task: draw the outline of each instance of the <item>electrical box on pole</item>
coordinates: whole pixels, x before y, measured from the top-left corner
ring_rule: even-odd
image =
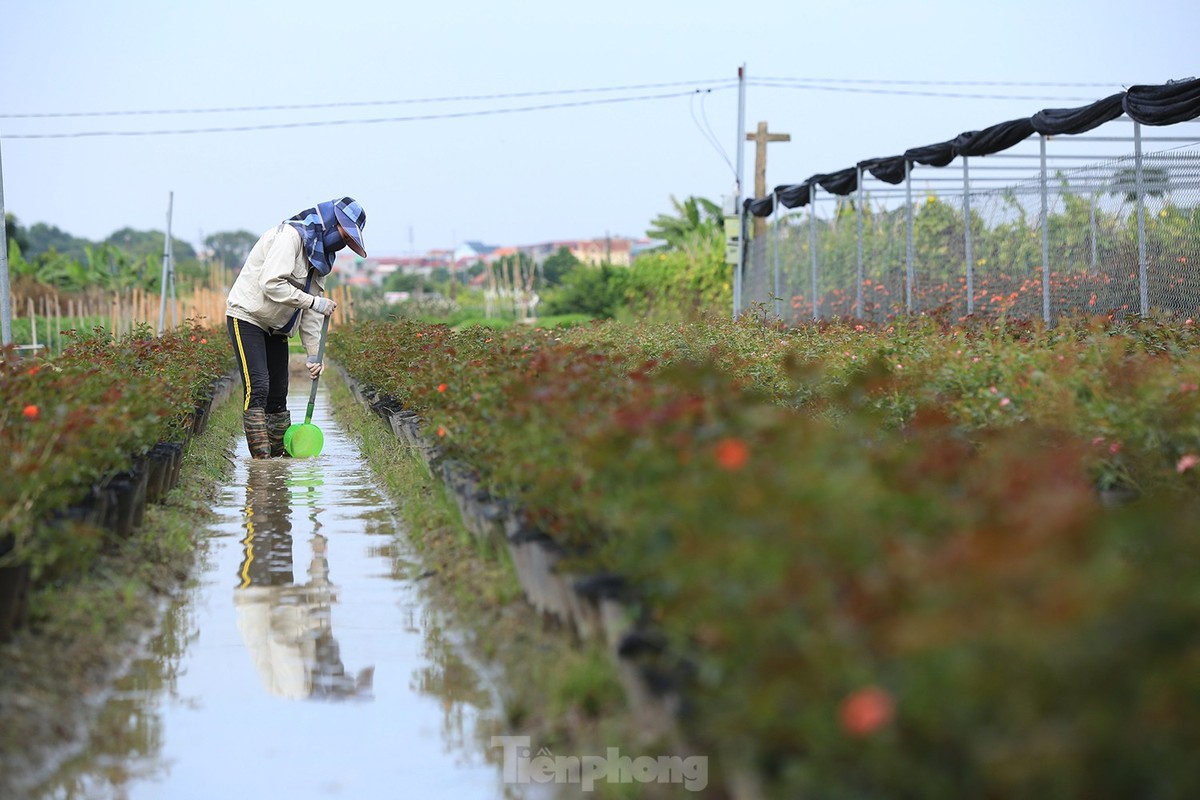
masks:
[[[736,208],[737,198],[731,195],[726,195],[723,199],[723,219],[724,223],[726,263],[730,265],[739,265],[741,256],[741,217]]]
[[[744,269],[743,224],[742,200],[743,194],[744,129],[745,123],[746,67],[744,63],[738,70],[738,97],[736,161],[735,169],[736,177],[733,207],[725,209],[725,224],[727,248],[727,261],[734,265],[734,271],[732,285],[733,316],[736,320],[742,308],[742,285]],[[733,260],[729,261],[731,228],[731,215],[734,240],[736,244],[733,254]]]

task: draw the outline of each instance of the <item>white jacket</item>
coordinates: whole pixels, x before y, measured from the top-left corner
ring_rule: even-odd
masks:
[[[301,237],[297,229],[286,223],[281,223],[262,235],[251,250],[227,298],[226,315],[250,323],[273,334],[292,336],[299,330],[301,341],[308,355],[314,358],[318,352],[322,315],[311,308],[315,298],[324,294],[325,277],[313,270],[308,294],[304,289],[311,267],[303,251]],[[285,330],[289,320],[298,308],[302,309],[296,324]]]

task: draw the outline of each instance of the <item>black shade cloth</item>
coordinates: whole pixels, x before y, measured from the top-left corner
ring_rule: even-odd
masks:
[[[1034,129],[1038,133],[1046,135],[1077,134],[1086,132],[1118,118],[1124,113],[1123,104],[1125,93],[1121,92],[1086,106],[1068,109],[1045,109],[1034,114],[1030,119]]]
[[[1125,92],[1123,103],[1124,111],[1133,119],[1143,124],[1161,126],[1192,120],[1200,116],[1200,79],[1191,78],[1158,86],[1132,86]]]
[[[854,192],[857,188],[858,175],[856,166],[832,173],[815,176],[809,180],[817,182],[820,187],[829,192],[836,195],[847,195]]]
[[[1135,86],[1086,106],[1070,109],[1045,109],[1028,118],[1021,118],[995,124],[979,131],[964,132],[952,140],[909,149],[901,156],[869,159],[858,163],[857,167],[811,177],[802,183],[777,186],[775,191],[781,204],[790,209],[810,203],[813,183],[834,194],[847,195],[857,190],[859,167],[868,170],[873,177],[891,184],[904,182],[906,164],[918,164],[936,167],[948,166],[957,156],[984,156],[1010,148],[1036,133],[1050,135],[1083,133],[1126,114],[1140,123],[1151,125],[1168,125],[1200,118],[1200,79],[1189,78],[1162,85]],[[767,203],[771,198],[761,198],[753,203]],[[770,209],[764,213],[752,212],[762,217],[770,214]]]
[[[957,156],[957,152],[952,141],[912,148],[906,151],[904,156],[908,161],[935,167],[943,167],[949,164]]]
[[[748,198],[744,202],[744,209],[748,211],[753,215],[757,217],[765,217],[769,216],[773,213],[775,196],[772,194],[763,198],[753,199]]]
[[[884,182],[895,185],[903,182],[906,174],[905,165],[905,158],[900,156],[869,159],[858,163],[858,167],[867,170],[873,177]]]
[[[788,208],[802,207],[810,202],[811,198],[809,180],[802,183],[776,187],[775,193],[778,197],[781,204]]]
[[[1036,132],[1029,118],[1021,118],[992,125],[980,131],[963,133],[951,141],[958,154],[965,156],[984,156],[1010,148]]]

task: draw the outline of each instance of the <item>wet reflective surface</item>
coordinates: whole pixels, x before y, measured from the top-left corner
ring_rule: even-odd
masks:
[[[216,502],[217,521],[207,527],[208,544],[193,587],[169,609],[163,630],[146,644],[146,653],[108,701],[87,753],[65,768],[42,792],[40,797],[195,798],[423,797],[492,798],[517,796],[501,780],[500,752],[489,747],[498,711],[492,687],[420,591],[420,567],[401,536],[392,509],[355,446],[325,411],[329,399],[320,397],[314,421],[325,433],[325,450],[317,459],[253,461],[239,440],[233,474]],[[307,396],[292,395],[293,414],[306,406]]]

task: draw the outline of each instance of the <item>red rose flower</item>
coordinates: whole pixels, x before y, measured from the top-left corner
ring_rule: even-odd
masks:
[[[749,456],[749,448],[742,440],[730,437],[719,441],[714,450],[714,455],[718,465],[723,469],[730,471],[740,470],[747,463]]]
[[[855,737],[863,737],[871,734],[888,724],[894,716],[894,704],[890,695],[883,689],[872,686],[852,692],[842,703],[839,712],[840,723],[843,730]]]

